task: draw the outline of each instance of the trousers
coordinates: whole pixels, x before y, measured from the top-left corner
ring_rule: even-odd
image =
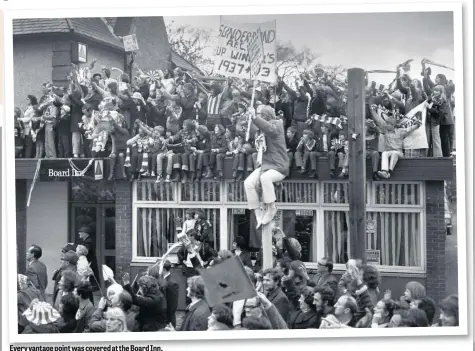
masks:
[[[252,172],[245,180],[244,183],[249,209],[253,210],[260,208],[260,204],[259,195],[257,189],[259,184],[261,185],[263,202],[266,204],[274,203],[276,199],[274,184],[276,182],[282,181],[286,176],[275,170],[268,170],[261,173],[261,166]]]

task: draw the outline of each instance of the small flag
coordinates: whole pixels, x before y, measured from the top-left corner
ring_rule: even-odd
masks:
[[[94,174],[95,180],[102,180],[103,178],[103,160],[95,160],[95,168],[94,166],[95,172]]]

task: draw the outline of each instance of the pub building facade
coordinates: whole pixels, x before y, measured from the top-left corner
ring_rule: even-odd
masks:
[[[28,246],[34,243],[43,247],[43,259],[51,274],[60,264],[60,254],[63,244],[76,241],[78,228],[88,225],[95,242],[99,264],[106,264],[114,270],[117,278],[130,271],[132,277],[144,271],[174,243],[187,209],[202,208],[213,227],[215,249],[230,249],[235,235],[244,236],[252,245],[255,237],[261,235],[255,229],[255,221],[247,207],[243,182],[234,182],[232,178],[232,159],[225,159],[225,172],[223,181],[203,180],[198,183],[155,183],[155,179],[107,181],[109,159],[97,162],[81,177],[48,178],[47,167],[62,170],[72,167],[67,160],[43,160],[40,174],[33,187],[29,207],[27,203],[38,161],[33,159],[16,159],[16,192],[18,264],[20,272],[25,266],[25,252]],[[444,214],[444,181],[452,181],[454,174],[453,160],[448,158],[400,159],[390,181],[372,181],[368,176],[366,190],[367,232],[367,261],[377,266],[383,276],[381,290],[391,289],[394,296],[401,296],[406,283],[412,280],[421,281],[427,288],[427,293],[437,300],[443,298],[445,291],[445,251],[446,229]],[[329,256],[335,264],[334,272],[340,276],[345,269],[345,262],[351,255],[350,249],[349,216],[348,181],[330,179],[327,160],[323,158],[318,161],[318,180],[303,179],[297,171],[276,190],[279,210],[276,221],[287,235],[298,239],[302,247],[302,257],[311,275],[317,267],[317,260]],[[74,168],[84,169],[90,160],[74,159]],[[172,272],[181,285],[187,284],[179,268]],[[180,290],[180,309],[185,309],[185,288]],[[177,262],[176,255],[171,254],[170,261]],[[369,163],[367,174],[371,175]]]
[[[76,242],[78,229],[84,225],[88,226],[95,241],[98,264],[108,264],[119,278],[128,271],[133,277],[155,262],[176,240],[177,230],[184,218],[186,209],[203,208],[213,228],[215,249],[230,249],[235,235],[242,235],[252,244],[260,234],[255,229],[255,220],[248,211],[243,183],[232,181],[232,159],[226,159],[224,181],[203,180],[198,183],[155,183],[154,178],[131,182],[126,180],[106,181],[109,170],[109,159],[97,160],[83,176],[75,176],[74,169],[84,170],[90,160],[41,160],[40,177],[35,180],[38,159],[16,159],[16,211],[18,272],[26,269],[25,253],[31,243],[43,247],[42,261],[47,265],[49,278],[60,265],[61,248],[68,242]],[[367,181],[367,255],[369,262],[378,266],[383,278],[381,291],[390,288],[395,296],[402,296],[406,281],[420,280],[427,288],[427,293],[437,301],[445,295],[445,255],[444,182],[453,179],[454,169],[453,159],[433,158],[400,159],[390,181]],[[139,48],[135,60],[143,70],[180,67],[184,70],[202,74],[199,70],[170,49],[163,17],[131,17],[127,18],[23,19],[14,21],[14,104],[20,108],[29,93],[41,97],[41,83],[50,81],[56,86],[64,86],[72,63],[88,65],[95,57],[98,63],[93,72],[100,72],[101,66],[115,67],[127,72],[131,70],[131,55],[127,53],[118,37],[136,33]],[[317,267],[317,259],[327,256],[335,262],[335,274],[342,274],[350,252],[348,181],[330,179],[327,159],[321,158],[318,164],[318,180],[303,179],[297,171],[277,189],[278,207],[277,223],[288,236],[296,237],[302,245],[302,259],[310,272]],[[57,177],[48,177],[48,169],[70,172],[69,176]],[[179,309],[185,310],[185,288],[181,288]],[[172,272],[183,286],[187,283],[178,268]],[[53,285],[50,280],[46,293],[52,294]],[[176,263],[176,254],[169,259]]]

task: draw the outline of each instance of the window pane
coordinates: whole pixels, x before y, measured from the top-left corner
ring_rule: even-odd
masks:
[[[250,238],[258,231],[255,228],[256,225],[252,225],[255,221],[252,217],[250,210],[246,209],[228,209],[228,249],[231,250],[232,248],[232,244],[236,236],[242,236],[247,244],[248,248],[251,248],[251,243]]]
[[[323,182],[323,194],[324,200],[323,198],[324,203],[329,204],[349,204],[349,182]],[[367,181],[366,190],[366,203],[368,203],[368,200],[371,183]]]
[[[421,266],[421,242],[420,213],[371,212],[367,212],[367,249],[379,251],[380,264],[388,266]],[[348,235],[349,220],[348,212],[340,211],[325,211],[324,215],[325,225],[325,255],[331,258],[336,263],[342,264],[347,262],[348,258],[351,257],[350,246],[352,237]]]
[[[281,187],[276,187],[277,202],[290,203],[317,203],[317,187],[318,183],[314,181],[313,182],[293,181],[284,181]]]
[[[186,202],[193,201],[216,202],[220,202],[220,182],[212,181],[201,180],[200,182],[189,182],[181,185],[181,201]]]
[[[420,192],[420,184],[416,183],[412,184],[402,184],[380,183],[375,183],[375,204],[400,205],[421,205]]]
[[[348,244],[348,212],[338,211],[324,211],[325,235],[325,256],[331,258],[334,263],[346,263],[349,255]]]
[[[136,181],[137,191],[137,201],[175,201],[175,188],[173,183],[159,182],[161,183],[155,183],[155,181],[149,180],[143,181]]]
[[[160,257],[167,251],[169,243],[175,243],[177,239],[177,228],[181,227],[185,217],[185,208],[180,209],[174,208],[137,208],[137,255],[141,257]],[[219,248],[219,209],[203,209],[207,218],[210,222],[212,227],[212,232],[214,236],[214,244],[215,248]]]
[[[108,201],[115,201],[115,185],[113,181],[101,180],[97,181],[83,177],[72,177],[70,184],[71,184],[71,201],[85,202]]]
[[[244,187],[244,182],[227,182],[225,183],[226,189],[226,193],[224,199],[224,201],[229,202],[237,202],[239,203],[246,202],[246,195]]]
[[[314,246],[315,235],[314,237],[314,217],[317,213],[315,211],[303,210],[283,210],[283,226],[284,232],[289,237],[292,232],[300,244],[302,249],[301,252],[302,256],[300,261],[307,262],[316,262],[318,261],[316,249]],[[294,218],[293,222],[286,219]]]
[[[277,200],[275,201],[282,203],[310,203],[314,204],[317,203],[317,194],[318,182],[312,181],[290,181],[286,180],[276,185],[275,190]],[[225,201],[229,202],[238,203],[246,202],[246,195],[243,182],[226,182],[226,194]]]
[[[281,210],[282,215],[277,224],[283,231],[287,237],[294,237],[300,242],[302,256],[301,260],[304,262],[317,262],[314,232],[314,218],[317,212],[310,210]],[[245,209],[232,209],[228,211],[228,221],[229,249],[231,249],[235,237],[239,235],[243,237],[251,251],[259,251],[261,244],[261,230],[255,229],[256,221],[249,210]]]

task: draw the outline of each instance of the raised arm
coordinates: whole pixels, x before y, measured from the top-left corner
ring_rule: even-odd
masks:
[[[296,92],[289,87],[285,82],[281,82],[283,83],[283,88],[287,91],[289,95],[291,95],[293,99],[297,98],[297,96]]]
[[[400,66],[398,66],[397,69],[397,73],[396,77],[397,87],[401,92],[402,93],[406,95],[409,93],[409,89],[403,86],[403,85],[400,78],[400,72],[399,70]]]
[[[387,124],[379,115],[375,109],[372,107],[374,106],[373,102],[374,100],[370,98],[369,103],[371,116],[373,120],[374,120],[376,124],[382,131],[386,130]]]

